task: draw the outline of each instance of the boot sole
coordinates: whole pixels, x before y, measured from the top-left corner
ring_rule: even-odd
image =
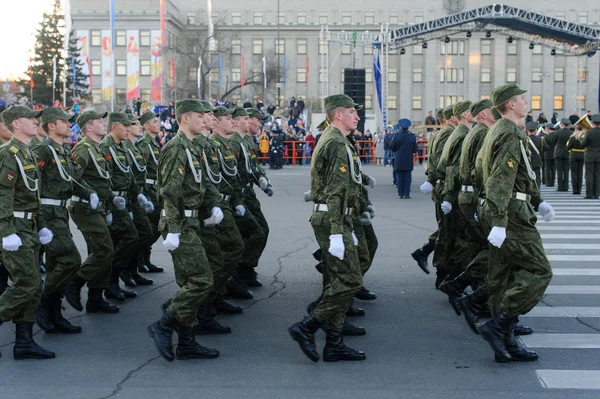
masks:
[[[51,334],[78,334],[82,332],[82,330],[81,328],[77,330],[69,330],[57,328],[53,329],[55,330],[46,331],[46,333]]]
[[[367,334],[366,330],[364,331],[342,331],[342,335],[345,336],[363,336]]]
[[[514,362],[521,363],[533,362],[539,360],[539,356],[535,358],[519,358],[511,357],[511,359],[507,360],[499,358],[496,354],[495,358],[495,362],[498,363],[510,363]]]
[[[107,311],[99,309],[90,309],[86,308],[86,313],[96,313],[111,314],[115,314],[120,312],[120,310],[117,306],[116,310],[112,311]]]
[[[225,330],[221,331],[212,330],[208,331],[194,331],[194,334],[197,335],[222,335],[231,334],[232,332],[232,330]]]
[[[349,313],[348,311],[346,314],[347,317],[360,317],[365,316],[365,312],[355,312]]]
[[[236,314],[240,314],[244,312],[243,311],[241,308],[239,311],[229,311],[217,310],[217,314],[232,315]]]
[[[324,362],[328,362],[347,361],[359,361],[366,360],[366,356],[359,358],[325,358],[324,356],[323,360]]]
[[[412,258],[416,261],[420,269],[427,274],[430,274],[430,271],[427,264],[425,262],[425,265],[421,265],[421,264],[417,258],[414,254],[411,254]]]
[[[297,342],[301,350],[308,358],[314,362],[319,362],[317,361],[321,358],[320,357],[317,353],[312,353],[308,351],[305,350],[302,345],[301,342],[305,342],[303,338],[298,336],[299,335],[295,332],[290,328],[289,327],[288,331],[292,339]]]
[[[176,359],[181,360],[201,359],[214,359],[219,357],[220,355],[221,354],[218,354],[214,355],[201,355],[203,356],[196,355],[190,356],[184,355],[186,356],[176,355]]]
[[[13,355],[14,360],[20,360],[33,359],[42,360],[49,359],[53,359],[57,356],[53,353],[54,354],[42,356],[30,354],[20,355]]]
[[[163,350],[158,343],[153,330],[151,326],[147,326],[147,331],[150,337],[152,338],[159,353],[164,359],[170,362],[171,362],[175,359],[174,358],[173,354],[169,353],[168,352]]]

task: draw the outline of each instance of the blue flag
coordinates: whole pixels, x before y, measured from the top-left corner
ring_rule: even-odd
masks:
[[[373,70],[374,80],[377,98],[377,108],[379,112],[382,116],[383,122],[383,126],[387,126],[387,115],[385,111],[384,112],[382,93],[382,84],[383,84],[381,67],[380,52],[380,43],[373,43],[374,50],[373,55]]]
[[[110,19],[111,39],[111,48],[114,52],[115,44],[115,7],[114,0],[110,0]]]

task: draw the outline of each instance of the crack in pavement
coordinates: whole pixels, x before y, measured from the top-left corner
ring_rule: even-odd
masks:
[[[278,258],[277,261],[279,265],[278,270],[274,273],[272,281],[269,285],[274,290],[267,296],[256,300],[243,309],[246,310],[263,301],[270,299],[278,293],[286,288],[286,283],[279,280],[279,275],[283,270],[283,260],[287,257],[302,250],[307,248],[310,244],[314,243],[314,239],[311,237],[304,237],[299,240],[308,239],[309,241],[301,247],[287,253]],[[276,288],[277,285],[280,285],[280,288]]]
[[[121,381],[117,383],[116,387],[109,395],[98,398],[99,399],[107,399],[113,397],[119,393],[123,388],[123,384],[129,380],[133,375],[135,373],[139,371],[153,361],[161,357],[162,356],[158,355],[146,361],[141,365],[136,368],[129,371],[126,375]]]
[[[422,230],[431,233],[432,231],[426,228],[412,224],[402,220],[397,219],[390,217],[384,217],[380,216],[381,219],[393,221],[401,223],[414,228],[418,230]]]
[[[548,303],[545,301],[546,297],[547,296],[543,296],[541,300],[540,301],[540,302],[549,307],[553,307],[555,306]]]
[[[598,332],[600,332],[600,329],[596,328],[589,324],[583,321],[578,317],[575,318],[575,319],[582,324]]]

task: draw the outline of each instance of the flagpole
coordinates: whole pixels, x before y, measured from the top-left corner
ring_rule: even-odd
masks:
[[[111,112],[114,112],[115,92],[115,60],[114,56],[115,46],[115,7],[114,0],[110,0],[110,18],[111,40],[111,70],[112,68],[111,75]]]
[[[55,101],[55,97],[56,75],[56,55],[54,55],[52,59],[53,63],[53,67],[52,90],[52,106],[54,106]]]
[[[202,58],[200,57],[198,57],[198,62],[197,81],[197,91],[198,89],[197,95],[198,99],[201,99],[201,74],[202,62]]]
[[[281,92],[280,75],[280,53],[281,52],[277,51],[277,79],[276,83],[277,91],[277,97],[275,102],[277,106],[281,106],[281,104],[279,104]],[[280,21],[279,17],[280,13],[280,0],[277,0],[277,13],[276,17],[277,23],[277,43],[279,46],[280,40]]]

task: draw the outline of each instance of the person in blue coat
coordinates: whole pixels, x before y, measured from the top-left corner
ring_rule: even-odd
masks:
[[[402,199],[410,199],[410,191],[412,180],[412,174],[414,159],[414,155],[418,150],[415,135],[408,130],[411,125],[411,120],[404,118],[398,121],[398,126],[399,132],[395,135],[390,144],[390,150],[395,153],[394,168],[396,175],[396,181],[398,192],[398,197]]]

